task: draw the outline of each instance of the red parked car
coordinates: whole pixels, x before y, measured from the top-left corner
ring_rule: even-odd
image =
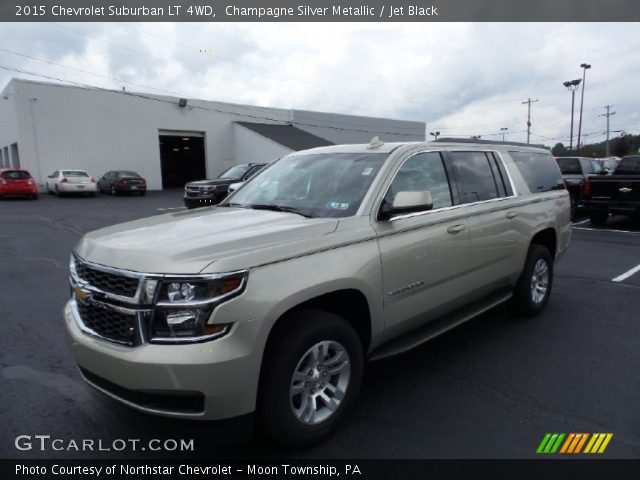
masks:
[[[25,196],[35,200],[38,196],[37,184],[28,171],[23,169],[9,168],[11,169],[0,169],[0,199],[9,196]]]

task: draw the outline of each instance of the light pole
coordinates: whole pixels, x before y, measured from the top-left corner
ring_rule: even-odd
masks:
[[[574,79],[576,80],[562,82],[567,89],[571,91],[572,98],[571,107],[571,121],[570,142],[570,146],[569,150],[572,151],[573,130],[574,120],[574,107],[575,91],[581,82],[581,79]]]
[[[580,144],[581,131],[583,110],[584,94],[585,86],[586,70],[591,68],[591,64],[583,63],[579,66],[584,69],[583,70],[582,86],[581,93],[581,100],[579,120],[578,138],[577,143],[579,147]]]
[[[503,144],[505,141],[505,134],[508,129],[508,127],[501,127],[500,129],[502,133],[502,138]]]
[[[434,140],[437,140],[439,135],[440,135],[440,131],[435,131],[437,132],[430,132],[430,135],[434,137]]]

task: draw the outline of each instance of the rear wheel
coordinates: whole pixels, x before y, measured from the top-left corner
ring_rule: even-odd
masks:
[[[55,188],[55,192],[56,196],[61,197],[62,195],[59,189],[58,185],[56,185]]]
[[[259,417],[264,430],[279,443],[291,447],[307,447],[318,443],[327,437],[344,416],[355,399],[361,383],[364,360],[361,342],[354,328],[343,318],[334,314],[317,310],[300,310],[286,319],[285,327],[275,332],[265,356],[258,408]]]
[[[589,215],[590,222],[594,225],[598,226],[602,226],[606,225],[608,217],[608,212],[606,211],[591,211]]]
[[[509,307],[517,314],[523,316],[535,316],[541,313],[545,307],[550,295],[553,283],[553,259],[548,249],[542,245],[532,244],[529,249],[524,268],[514,290],[513,295],[509,302]]]

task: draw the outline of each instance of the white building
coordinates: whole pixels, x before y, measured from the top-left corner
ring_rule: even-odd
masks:
[[[57,170],[77,168],[86,170],[96,177],[109,170],[123,169],[136,171],[146,178],[149,190],[183,186],[185,181],[213,177],[233,164],[271,161],[291,151],[339,143],[366,143],[377,134],[383,141],[425,140],[425,124],[421,122],[394,120],[306,111],[269,108],[101,89],[97,89],[12,79],[0,95],[0,167],[19,167],[28,169],[42,188],[47,175]]]

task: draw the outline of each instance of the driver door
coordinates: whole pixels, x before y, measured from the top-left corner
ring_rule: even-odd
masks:
[[[390,184],[380,207],[384,208],[384,203],[392,204],[395,195],[401,191],[430,191],[433,201],[432,208],[419,212],[395,216],[383,221],[379,220],[374,221],[382,263],[385,327],[389,335],[399,334],[455,308],[460,299],[471,288],[467,281],[469,258],[469,230],[464,208],[456,207],[455,185],[449,181],[452,177],[440,152],[420,152],[410,156],[403,161]]]

